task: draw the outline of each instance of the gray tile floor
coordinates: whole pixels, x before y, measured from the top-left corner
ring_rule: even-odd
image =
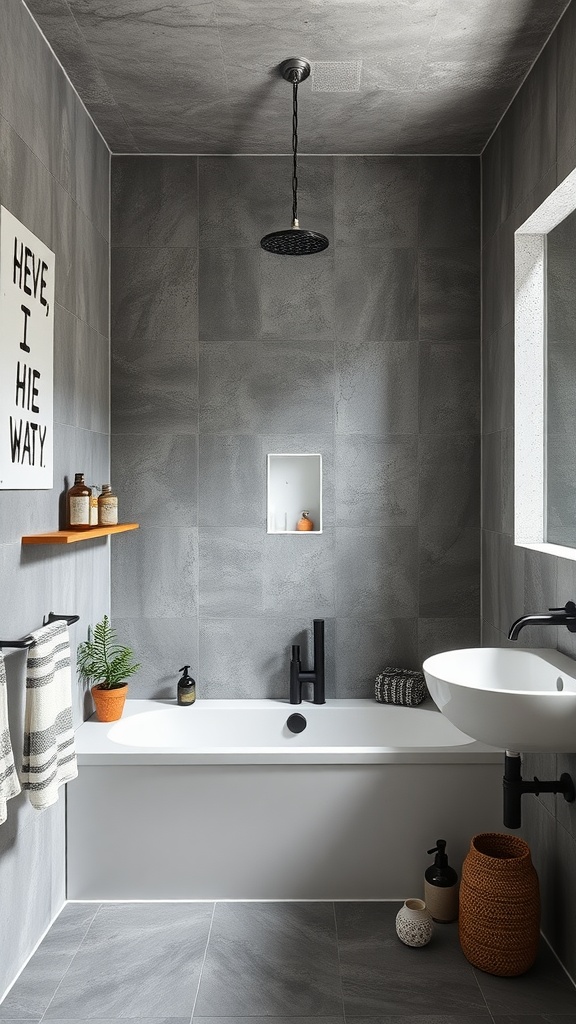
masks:
[[[95,1021],[106,1024],[123,1017],[158,1024],[233,1024],[242,1019],[266,1017],[273,1024],[404,1024],[456,1024],[576,1024],[576,991],[544,942],[534,969],[519,978],[497,978],[473,969],[459,950],[457,925],[436,925],[432,943],[421,949],[410,949],[397,940],[394,923],[399,904],[393,903],[127,903],[105,904],[71,903],[66,906],[0,1008],[0,1024],[10,1021]]]

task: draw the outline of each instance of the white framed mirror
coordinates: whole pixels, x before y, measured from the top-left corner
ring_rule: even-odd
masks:
[[[576,409],[576,169],[552,192],[542,204],[515,232],[515,510],[514,539],[516,544],[576,560],[576,460],[571,430]]]

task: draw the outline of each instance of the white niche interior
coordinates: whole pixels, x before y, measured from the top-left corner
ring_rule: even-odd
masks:
[[[305,536],[322,533],[322,455],[315,453],[297,454],[275,453],[267,455],[267,532],[271,534],[285,533]],[[296,527],[304,509],[308,512],[314,526],[313,531],[298,531]]]

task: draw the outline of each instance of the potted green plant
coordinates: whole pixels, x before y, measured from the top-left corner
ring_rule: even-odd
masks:
[[[96,624],[88,640],[80,644],[77,651],[77,664],[80,675],[85,679],[94,681],[91,691],[99,721],[106,722],[116,721],[121,718],[128,688],[127,679],[139,669],[140,664],[133,661],[133,651],[128,647],[119,645],[116,641],[116,634],[106,614],[101,621]]]

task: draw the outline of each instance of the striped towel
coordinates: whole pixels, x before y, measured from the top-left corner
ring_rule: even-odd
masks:
[[[31,634],[35,642],[28,651],[23,762],[21,774],[22,788],[28,791],[31,804],[40,811],[57,801],[59,786],[78,776],[72,718],[71,695],[70,645],[67,624],[63,621],[55,621]]]
[[[8,716],[6,676],[4,660],[0,652],[0,825],[7,819],[7,801],[20,793],[20,786],[15,768],[8,724]]]

